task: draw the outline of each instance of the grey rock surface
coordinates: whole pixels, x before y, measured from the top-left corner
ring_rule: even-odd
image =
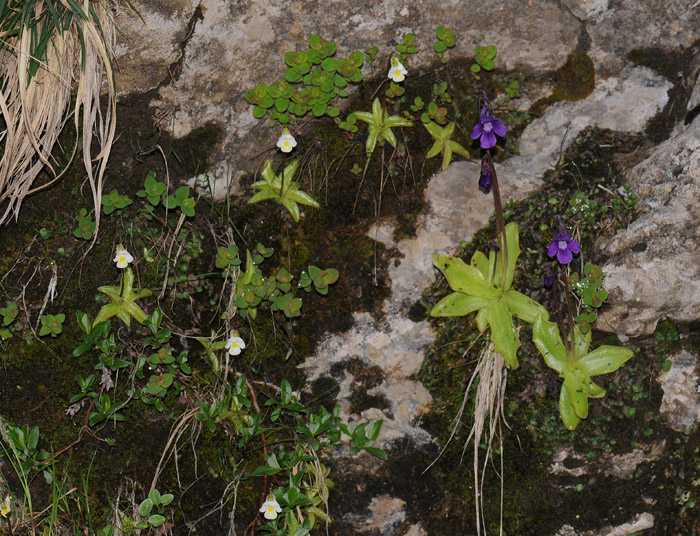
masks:
[[[122,93],[158,90],[158,97],[153,101],[154,115],[162,128],[179,138],[213,121],[225,129],[222,141],[214,148],[212,175],[215,195],[224,196],[226,180],[234,179],[256,167],[252,159],[264,148],[274,151],[278,133],[252,117],[252,108],[243,98],[243,93],[260,82],[270,83],[283,77],[285,68],[282,56],[286,51],[304,48],[313,32],[337,42],[340,57],[374,44],[381,47],[376,75],[382,77],[395,41],[412,31],[421,50],[407,65],[412,74],[426,68],[436,60],[432,48],[435,28],[442,24],[453,25],[458,45],[448,53],[451,58],[471,57],[476,45],[494,44],[499,48],[498,65],[501,69],[519,69],[537,73],[552,72],[562,67],[571,53],[579,47],[589,48],[599,79],[609,78],[628,66],[627,55],[636,48],[678,49],[689,46],[697,38],[694,29],[700,25],[700,8],[690,0],[611,1],[607,0],[566,1],[538,0],[523,2],[516,0],[482,3],[383,0],[354,2],[298,0],[279,4],[260,1],[193,0],[159,1],[135,0],[134,4],[146,23],[124,8],[115,16],[123,36],[118,46],[118,86]],[[537,95],[540,88],[525,89]]]
[[[664,393],[660,410],[661,415],[671,428],[677,431],[690,430],[700,422],[700,359],[698,355],[685,350],[681,351],[670,357],[672,367],[658,377],[658,381],[662,388]]]
[[[487,43],[499,46],[499,68],[523,67],[537,71],[551,71],[560,67],[577,45],[581,24],[554,0],[519,1],[508,0],[495,3],[435,2],[388,0],[355,2],[299,0],[279,4],[262,1],[232,2],[225,0],[180,0],[170,9],[153,2],[137,0],[135,4],[146,20],[145,26],[136,16],[123,12],[117,20],[125,36],[117,51],[120,66],[119,87],[124,91],[145,91],[160,86],[154,112],[163,129],[181,137],[210,122],[216,122],[225,129],[224,139],[215,150],[213,176],[220,182],[253,169],[250,160],[264,148],[274,150],[278,133],[252,117],[252,107],[243,99],[243,93],[260,82],[271,83],[285,76],[284,52],[308,47],[308,37],[315,32],[337,43],[339,57],[373,44],[380,47],[377,76],[383,76],[396,40],[401,40],[406,33],[413,32],[421,50],[407,66],[414,74],[437,60],[432,49],[437,26],[461,20],[454,28],[458,45],[448,53],[453,58],[472,56],[475,46]],[[183,59],[177,73],[171,73],[171,63]],[[222,195],[226,188],[221,187],[214,190]],[[200,10],[201,18],[195,17],[195,8]]]
[[[659,319],[667,316],[684,321],[696,320],[700,315],[700,266],[697,261],[700,250],[700,207],[697,201],[700,195],[700,118],[696,118],[683,132],[658,146],[648,158],[629,171],[627,177],[639,199],[638,204],[641,216],[628,227],[611,238],[600,239],[595,246],[606,261],[603,267],[605,275],[604,286],[610,293],[609,300],[611,307],[601,313],[597,328],[632,335],[648,334],[653,332]]]

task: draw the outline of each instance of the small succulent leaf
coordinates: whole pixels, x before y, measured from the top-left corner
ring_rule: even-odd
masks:
[[[439,140],[443,140],[443,129],[433,121],[424,124],[425,127],[431,135],[435,138]]]
[[[352,114],[350,114],[355,116],[355,118],[365,122],[371,124],[374,122],[374,117],[371,113],[362,111],[357,111]],[[350,116],[348,116],[348,122],[350,122]]]
[[[447,143],[443,148],[444,155],[443,156],[442,169],[444,172],[448,168],[452,158],[452,151],[449,145]]]
[[[602,398],[606,394],[606,390],[599,386],[588,377],[587,383],[588,397],[591,398]]]
[[[542,315],[545,320],[549,317],[548,311],[538,303],[529,297],[515,290],[510,290],[504,295],[508,306],[508,310],[514,315],[522,320],[529,323],[533,323],[537,319],[538,315]]]
[[[479,310],[476,317],[476,321],[479,331],[483,333],[488,327],[487,307]]]
[[[295,222],[298,222],[300,218],[300,210],[298,204],[292,199],[286,196],[282,201],[282,203],[287,209]]]
[[[477,268],[484,278],[485,280],[489,281],[489,261],[484,254],[480,251],[476,251],[473,255],[471,261],[471,265]]]
[[[294,160],[286,166],[283,172],[283,176],[285,184],[289,184],[293,178],[295,174],[299,164],[299,160]]]
[[[584,356],[588,353],[589,346],[591,341],[591,332],[589,328],[584,334],[578,325],[574,325],[574,347],[575,355],[578,359]]]
[[[506,241],[508,250],[508,255],[505,281],[503,287],[504,290],[508,290],[512,285],[516,263],[521,251],[519,247],[519,235],[517,223],[511,222],[505,226]]]
[[[372,109],[372,113],[375,123],[380,126],[383,122],[383,110],[379,98],[375,98],[373,102]]]
[[[569,395],[566,386],[562,384],[559,400],[559,408],[560,414],[565,425],[568,430],[573,430],[578,426],[580,419],[577,415],[570,401]]]
[[[431,310],[429,314],[434,317],[446,317],[463,316],[477,310],[485,308],[491,300],[472,296],[459,292],[453,292],[438,302]]]
[[[149,498],[141,502],[138,509],[139,513],[142,517],[145,517],[149,515],[153,507],[153,501]]]
[[[443,144],[440,140],[436,140],[435,142],[428,152],[429,153],[424,156],[427,158],[432,158],[435,156],[439,155],[442,151]]]
[[[274,171],[272,167],[272,160],[269,159],[265,161],[263,169],[261,173],[262,176],[267,183],[271,183],[274,181],[275,177]]]
[[[486,313],[489,326],[491,329],[491,339],[495,346],[497,351],[502,354],[509,369],[518,369],[517,352],[520,344],[511,314],[508,310],[504,299],[499,300],[491,300],[487,306]]]
[[[576,414],[579,418],[584,419],[588,416],[588,401],[587,382],[586,378],[581,370],[577,369],[570,372],[565,371],[564,380],[564,384],[567,389],[570,403],[573,407]]]
[[[473,296],[492,299],[496,297],[496,291],[490,287],[479,270],[473,266],[468,265],[458,258],[438,253],[433,255],[433,263],[445,276],[452,290],[465,293]]]
[[[320,206],[318,202],[309,194],[300,190],[289,191],[286,197],[287,197],[300,204],[311,206],[315,208],[319,208]]]
[[[389,142],[391,146],[395,148],[397,143],[396,138],[394,134],[391,129],[392,128],[383,128],[381,132],[382,138]]]
[[[389,128],[398,127],[412,127],[413,124],[409,121],[399,116],[390,116],[384,120],[384,125]]]
[[[156,514],[149,516],[148,521],[148,523],[153,527],[157,527],[161,525],[165,522],[166,518],[162,515],[160,514]]]
[[[470,158],[470,154],[468,150],[454,140],[447,140],[446,145],[455,153],[459,154],[465,158]]]
[[[279,196],[270,189],[262,190],[251,197],[248,201],[249,204],[254,204],[265,200],[272,199],[279,199]]]
[[[549,321],[542,316],[538,316],[534,322],[532,335],[534,343],[542,355],[548,367],[562,375],[567,367],[567,359],[566,350],[562,342],[558,326],[554,323]]]
[[[432,158],[439,154],[443,149],[443,144],[440,140],[436,140],[431,148],[426,155],[426,158]]]
[[[612,372],[618,369],[633,356],[633,351],[625,348],[607,345],[603,345],[577,360],[577,367],[588,377],[595,376]]]
[[[376,147],[377,139],[379,132],[379,128],[370,127],[368,137],[366,143],[366,151],[367,155],[371,155]]]

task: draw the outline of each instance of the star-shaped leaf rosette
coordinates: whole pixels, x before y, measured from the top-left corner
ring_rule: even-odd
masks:
[[[319,203],[308,194],[300,189],[299,183],[293,180],[294,175],[299,165],[299,161],[295,160],[285,166],[284,170],[281,175],[276,175],[273,170],[271,160],[266,160],[261,174],[263,179],[252,184],[253,188],[260,190],[247,201],[252,204],[269,199],[281,204],[287,209],[294,220],[298,222],[300,218],[300,213],[299,204],[319,208]]]
[[[372,107],[372,112],[356,111],[354,114],[356,118],[367,123],[369,127],[369,131],[366,143],[366,152],[369,157],[372,154],[378,142],[381,144],[387,140],[391,146],[395,148],[397,144],[396,137],[391,129],[394,127],[412,127],[411,122],[399,116],[389,116],[381,105],[379,98],[375,98]]]
[[[632,350],[615,346],[603,345],[590,352],[591,330],[583,335],[577,325],[573,329],[573,344],[568,347],[563,343],[558,326],[541,315],[536,320],[533,326],[533,341],[543,356],[547,365],[556,371],[563,380],[559,398],[559,410],[565,426],[570,430],[575,429],[581,420],[588,416],[588,398],[602,398],[606,391],[593,381],[591,377],[614,372],[633,356]]]
[[[97,290],[109,297],[110,303],[102,307],[99,312],[93,323],[93,327],[110,318],[117,315],[128,327],[132,317],[142,325],[148,316],[144,311],[135,301],[152,295],[151,291],[147,289],[133,289],[134,275],[130,267],[126,267],[121,285],[117,286],[100,286]]]
[[[505,226],[507,249],[507,256],[492,250],[487,258],[480,250],[473,254],[470,265],[458,258],[437,253],[433,257],[433,263],[445,276],[453,292],[436,304],[430,312],[431,316],[437,317],[450,316],[461,316],[477,311],[476,319],[479,330],[483,332],[489,327],[491,331],[491,339],[495,346],[496,351],[502,354],[508,367],[515,370],[518,366],[517,353],[520,343],[513,321],[513,315],[531,324],[540,316],[548,320],[548,313],[541,305],[518,291],[511,289],[517,259],[520,253],[517,223],[512,222]]]
[[[431,121],[424,125],[435,141],[433,145],[427,154],[425,158],[431,158],[442,152],[443,154],[442,171],[446,170],[452,159],[454,153],[459,154],[465,158],[469,159],[470,153],[464,147],[457,142],[451,139],[454,132],[455,126],[455,122],[450,122],[447,126],[443,128]]]

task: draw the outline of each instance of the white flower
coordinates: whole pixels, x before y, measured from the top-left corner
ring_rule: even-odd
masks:
[[[229,352],[229,354],[234,356],[239,355],[246,345],[243,339],[235,334],[232,334],[227,341],[225,347]]]
[[[122,244],[117,245],[116,255],[113,261],[117,263],[117,267],[122,269],[127,267],[134,260],[132,255],[126,250]]]
[[[279,504],[271,494],[270,494],[259,510],[260,512],[264,514],[265,519],[272,520],[277,519],[278,515],[282,510]]]
[[[405,76],[408,72],[402,64],[396,57],[392,57],[391,63],[391,67],[387,76],[395,82],[402,82],[405,78]]]
[[[3,517],[7,517],[11,510],[11,497],[9,493],[6,493],[4,499],[0,505],[0,513]]]
[[[277,142],[277,146],[282,152],[287,153],[291,152],[294,147],[296,147],[297,143],[295,139],[291,134],[288,128],[285,127],[282,134],[279,138]]]

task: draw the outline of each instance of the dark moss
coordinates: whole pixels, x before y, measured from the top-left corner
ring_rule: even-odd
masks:
[[[586,53],[576,50],[568,57],[567,61],[564,65],[554,76],[555,87],[553,93],[553,98],[557,100],[578,101],[588,96],[593,92],[595,85],[595,68],[592,60]]]

